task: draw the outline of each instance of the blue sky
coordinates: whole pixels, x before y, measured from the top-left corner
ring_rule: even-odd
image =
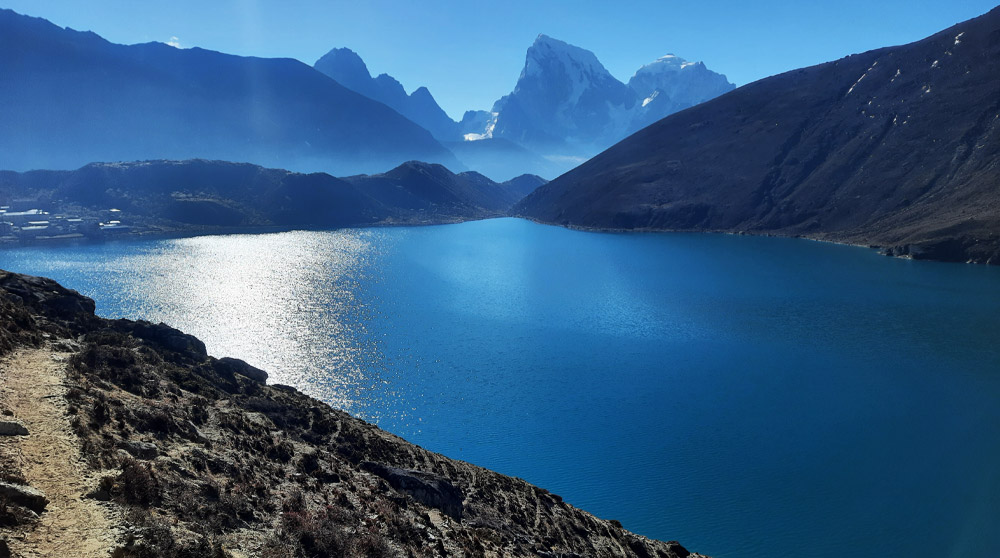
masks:
[[[197,46],[242,55],[296,58],[310,65],[330,48],[347,46],[361,54],[373,74],[388,73],[400,80],[408,91],[425,84],[453,119],[468,109],[489,109],[495,100],[512,89],[523,65],[525,50],[540,32],[593,51],[615,77],[626,81],[638,67],[668,53],[703,62],[738,85],[798,67],[810,65],[879,47],[910,42],[990,10],[997,0],[846,0],[841,2],[704,0],[684,2],[645,0],[608,2],[524,0],[465,1],[431,0],[408,1],[372,0],[211,0],[0,0],[0,6],[80,30],[91,30],[112,41],[126,44],[175,39],[183,47]]]

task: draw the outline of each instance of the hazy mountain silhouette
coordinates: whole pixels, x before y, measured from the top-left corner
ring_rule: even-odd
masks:
[[[64,29],[43,20],[0,9],[0,169],[75,168],[90,161],[198,157],[251,162],[300,170],[320,170],[345,173],[381,170],[414,158],[460,166],[450,153],[425,130],[384,105],[352,91],[296,60],[239,57],[201,49],[179,49],[158,43],[127,46],[112,44],[92,33]]]
[[[437,105],[427,88],[420,88],[408,95],[398,81],[385,73],[373,78],[361,57],[347,48],[335,48],[318,60],[314,67],[350,89],[383,103],[429,130],[466,166],[500,180],[527,172],[551,177],[562,173],[631,133],[667,115],[734,89],[723,75],[708,70],[703,63],[691,63],[673,55],[667,55],[639,69],[627,85],[613,77],[591,52],[541,34],[527,51],[525,66],[512,93],[497,101],[491,111],[466,111],[461,122],[454,121]]]
[[[373,79],[364,61],[354,52],[347,48],[334,48],[314,63],[314,68],[332,78],[345,87],[389,106],[404,116],[428,130],[440,141],[455,141],[460,139],[459,126],[440,107],[426,87],[420,87],[408,95],[400,82],[387,74],[381,74]]]
[[[526,178],[519,178],[517,182],[498,183],[479,173],[472,171],[454,174],[442,165],[411,161],[385,173],[345,177],[345,181],[387,206],[401,208],[412,211],[435,211],[472,218],[504,214],[512,205],[523,197]]]

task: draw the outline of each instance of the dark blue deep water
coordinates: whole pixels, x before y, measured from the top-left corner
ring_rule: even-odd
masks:
[[[1000,268],[892,260],[863,249],[798,240],[714,235],[589,233],[502,219],[436,227],[348,230],[152,240],[0,251],[0,268],[50,276],[97,299],[99,314],[165,321],[204,338],[212,354],[242,357],[271,371],[273,381],[295,385],[427,448],[542,485],[580,507],[651,537],[680,540],[690,549],[715,556],[1000,557]]]

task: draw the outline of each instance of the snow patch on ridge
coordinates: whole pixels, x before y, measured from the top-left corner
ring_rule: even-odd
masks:
[[[463,135],[464,141],[477,141],[492,138],[499,114],[498,112],[492,112],[491,117],[488,121],[484,130],[482,133],[467,133]]]
[[[868,74],[870,72],[876,67],[878,63],[876,60],[866,71],[849,89],[845,95],[845,97],[851,93],[857,86]]]

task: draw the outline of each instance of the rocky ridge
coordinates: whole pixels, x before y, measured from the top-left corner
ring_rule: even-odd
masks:
[[[601,520],[562,501],[560,497],[525,482],[429,452],[298,392],[290,386],[264,384],[266,374],[238,360],[208,357],[201,341],[165,325],[95,317],[94,302],[47,279],[0,271],[0,352],[4,359],[0,387],[29,372],[27,354],[43,354],[61,364],[60,392],[44,397],[65,404],[62,416],[70,427],[90,483],[75,500],[97,503],[114,525],[98,532],[114,534],[114,557],[181,556],[261,556],[266,558],[320,556],[612,556],[678,558],[693,556],[678,543],[654,541],[625,531],[617,522]],[[26,548],[34,532],[47,526],[43,502],[0,489],[0,544],[31,556],[39,548]],[[0,479],[30,495],[23,472],[4,459]],[[26,394],[13,392],[0,397],[0,407],[10,415],[18,399]],[[5,437],[0,452],[28,451]]]

